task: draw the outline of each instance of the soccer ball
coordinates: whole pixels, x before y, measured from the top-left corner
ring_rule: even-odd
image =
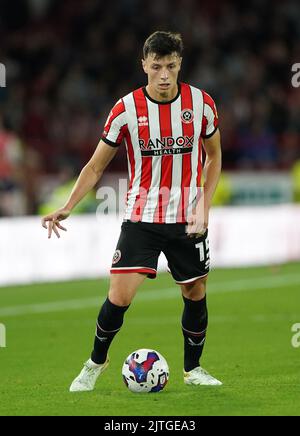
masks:
[[[165,386],[169,378],[169,370],[168,365],[165,359],[161,354],[154,350],[148,349],[140,349],[133,352],[126,358],[122,368],[122,374],[124,382],[130,391],[137,393],[146,392],[160,392]]]

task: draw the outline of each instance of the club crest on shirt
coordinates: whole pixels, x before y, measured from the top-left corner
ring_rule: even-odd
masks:
[[[112,264],[115,264],[119,262],[121,258],[121,252],[120,250],[116,250],[113,256]]]
[[[190,109],[183,109],[181,113],[181,118],[182,122],[188,124],[188,123],[192,123],[194,119],[194,114],[192,110]]]

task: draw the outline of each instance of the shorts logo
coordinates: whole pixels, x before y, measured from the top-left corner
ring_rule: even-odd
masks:
[[[121,258],[121,252],[120,250],[116,250],[113,257],[112,264],[115,264],[119,262]]]
[[[192,123],[194,119],[194,114],[192,110],[190,109],[184,109],[181,113],[181,118],[182,122],[188,124],[188,123]]]

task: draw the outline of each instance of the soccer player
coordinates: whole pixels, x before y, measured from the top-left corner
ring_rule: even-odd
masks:
[[[146,277],[156,278],[158,258],[162,251],[166,256],[170,273],[181,289],[184,306],[182,318],[182,329],[184,340],[184,383],[191,385],[221,385],[222,383],[212,376],[199,365],[205,341],[208,322],[206,295],[206,282],[209,269],[208,223],[209,211],[221,170],[221,158],[220,135],[218,128],[218,117],[214,101],[206,92],[177,80],[181,66],[183,47],[181,36],[175,33],[158,31],[148,37],[143,48],[142,67],[148,78],[148,84],[130,93],[118,101],[109,114],[102,137],[94,154],[82,171],[65,206],[61,209],[43,218],[42,223],[51,238],[53,231],[60,238],[59,230],[65,230],[60,221],[67,218],[76,205],[99,181],[105,169],[117,152],[123,140],[126,144],[130,179],[125,215],[116,249],[112,262],[109,293],[98,315],[93,351],[78,377],[71,383],[70,392],[93,390],[98,377],[109,365],[108,350],[113,339],[121,328],[124,317],[139,287]],[[202,147],[205,151],[204,180],[202,190]]]

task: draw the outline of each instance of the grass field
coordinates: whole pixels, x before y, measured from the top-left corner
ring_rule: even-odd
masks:
[[[105,297],[108,281],[101,280],[0,288],[0,322],[5,324],[7,333],[7,348],[0,348],[0,415],[136,415],[158,416],[165,415],[186,416],[197,415],[300,415],[300,348],[293,348],[291,344],[292,335],[291,328],[294,323],[300,323],[300,264],[295,263],[275,268],[266,267],[249,269],[215,270],[211,272],[208,286],[209,328],[207,341],[201,365],[225,383],[222,387],[206,387],[184,386],[182,378],[182,339],[180,325],[182,302],[177,288],[168,274],[162,274],[155,280],[147,280],[126,315],[125,323],[110,349],[111,365],[99,380],[95,392],[71,395],[68,391],[71,381],[78,373],[90,353],[98,310]],[[170,368],[170,380],[164,391],[158,394],[132,394],[126,389],[121,376],[121,368],[124,358],[132,351],[139,348],[155,348],[166,357]]]

